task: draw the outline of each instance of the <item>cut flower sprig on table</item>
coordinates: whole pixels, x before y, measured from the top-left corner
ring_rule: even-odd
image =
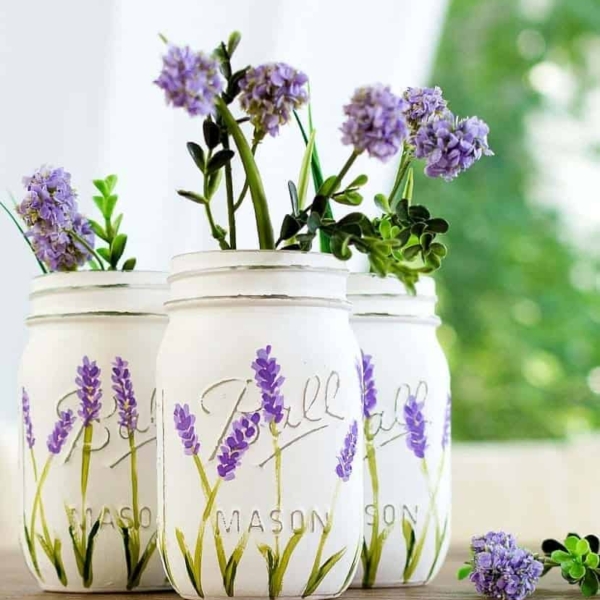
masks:
[[[135,268],[136,258],[129,258],[120,265],[127,243],[127,235],[120,232],[123,215],[113,216],[119,197],[114,193],[117,180],[117,175],[110,175],[103,179],[97,179],[92,182],[100,194],[92,197],[101,214],[101,223],[88,218],[79,211],[76,192],[71,183],[71,174],[64,169],[43,165],[31,175],[23,178],[25,193],[21,203],[14,202],[13,210],[0,201],[0,206],[14,223],[36,258],[42,273],[61,271],[74,271],[87,265],[93,270],[117,270],[130,271]],[[99,247],[103,243],[107,246]]]
[[[594,596],[599,592],[600,574],[600,540],[595,534],[582,537],[575,533],[569,533],[563,542],[552,539],[544,540],[541,546],[542,554],[534,554],[518,545],[514,536],[503,532],[490,532],[485,535],[473,537],[471,543],[471,558],[459,570],[457,575],[459,579],[469,578],[480,595],[503,600],[522,600],[534,593],[540,578],[555,568],[560,568],[562,577],[571,585],[578,585],[584,597]]]
[[[202,133],[203,144],[188,142],[188,151],[203,177],[202,191],[178,190],[178,194],[204,207],[212,235],[223,250],[237,249],[237,212],[249,193],[253,205],[260,249],[310,251],[317,236],[321,238],[321,249],[345,261],[352,256],[353,249],[368,256],[371,270],[380,276],[395,275],[412,291],[420,274],[428,274],[439,268],[447,250],[437,237],[448,231],[448,222],[433,216],[425,206],[412,203],[414,187],[413,169],[417,161],[423,161],[425,175],[450,181],[469,168],[483,156],[492,154],[487,139],[489,127],[478,117],[460,118],[451,113],[439,88],[407,88],[400,96],[383,84],[359,87],[343,110],[346,118],[341,125],[342,143],[353,148],[337,174],[325,177],[320,163],[310,109],[308,78],[301,70],[280,61],[233,69],[233,58],[242,39],[236,31],[210,54],[173,44],[161,36],[167,47],[161,72],[154,83],[164,91],[167,104],[186,110],[191,117],[203,117]],[[306,147],[297,180],[286,183],[293,208],[284,219],[275,238],[269,207],[258,165],[260,145],[279,134],[281,128],[295,119],[299,124]],[[397,174],[389,192],[376,194],[374,200],[381,213],[375,220],[360,211],[336,218],[332,204],[358,207],[363,201],[362,187],[369,181],[366,174],[350,174],[356,160],[363,153],[384,163],[399,155]],[[228,220],[226,227],[215,221],[212,203],[224,179]],[[234,187],[232,163],[237,153],[244,170],[244,181]],[[308,104],[310,125],[304,128],[299,112]],[[308,185],[312,175],[315,193],[308,203]]]

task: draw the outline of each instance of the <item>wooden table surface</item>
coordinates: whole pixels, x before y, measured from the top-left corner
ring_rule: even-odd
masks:
[[[26,598],[37,598],[45,600],[121,600],[134,597],[140,600],[174,600],[178,597],[172,593],[120,594],[95,594],[91,595],[50,593],[40,591],[27,571],[20,554],[15,553],[0,552],[0,600],[12,600]],[[435,582],[427,586],[401,589],[382,589],[366,591],[350,589],[342,596],[346,600],[391,600],[399,598],[437,600],[460,599],[471,599],[478,598],[469,582],[457,582],[454,575],[461,562],[459,555],[452,553]],[[558,573],[552,573],[543,579],[534,597],[549,600],[563,600],[567,598],[582,598],[578,588],[570,586],[561,580]]]

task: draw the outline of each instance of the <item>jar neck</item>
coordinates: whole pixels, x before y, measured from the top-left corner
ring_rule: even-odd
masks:
[[[172,269],[169,278],[170,287],[169,310],[190,306],[205,305],[281,304],[311,306],[321,306],[347,309],[346,292],[348,271],[331,255],[283,251],[221,251],[189,254],[175,257],[172,262]]]
[[[32,322],[53,317],[69,317],[90,315],[109,316],[117,315],[166,317],[164,304],[167,298],[166,274],[158,272],[116,272],[82,271],[80,272],[54,273],[35,278],[31,287],[30,300],[30,315],[28,321]]]

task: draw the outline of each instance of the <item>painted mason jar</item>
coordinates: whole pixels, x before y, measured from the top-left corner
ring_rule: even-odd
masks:
[[[85,271],[45,275],[34,279],[30,298],[32,315],[28,318],[29,340],[22,359],[20,372],[22,499],[22,546],[29,568],[43,590],[78,592],[138,591],[165,587],[166,582],[156,547],[156,496],[155,361],[167,320],[163,306],[167,293],[166,276],[162,273]]]
[[[363,403],[365,442],[365,538],[360,569],[352,585],[367,587],[387,587],[425,584],[434,578],[445,559],[450,537],[451,484],[450,477],[450,423],[451,405],[449,368],[436,336],[436,329],[440,322],[435,313],[435,282],[425,277],[417,284],[417,294],[411,297],[395,278],[382,279],[370,274],[354,274],[350,276],[348,298],[353,306],[352,325],[362,350],[363,378]]]
[[[336,597],[347,588],[356,570],[362,538],[362,439],[359,349],[349,325],[349,306],[346,300],[347,273],[331,256],[280,251],[221,251],[176,256],[170,277],[169,324],[158,358],[159,421],[159,544],[165,568],[175,589],[185,598],[237,596],[258,597]]]

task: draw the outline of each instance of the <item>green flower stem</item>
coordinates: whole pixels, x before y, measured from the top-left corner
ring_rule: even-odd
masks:
[[[231,249],[237,249],[237,238],[235,214],[235,207],[231,161],[228,161],[225,165],[225,177],[228,219],[230,239],[229,244]],[[227,134],[222,137],[222,145],[224,150],[230,150],[229,135]]]
[[[402,183],[407,172],[412,162],[413,157],[412,152],[405,147],[403,150],[400,163],[399,168],[392,191],[390,192],[389,199],[390,206],[394,209],[397,203],[401,198],[399,197]]]
[[[206,212],[207,217],[213,238],[217,240],[221,249],[226,250],[230,249],[229,245],[219,231],[217,227],[210,206],[210,204],[207,200],[204,205]]]
[[[129,434],[130,460],[132,495],[132,507],[134,523],[134,528],[136,531],[140,529],[140,518],[138,488],[137,459],[137,449],[135,443],[135,438],[134,433],[132,430]]]
[[[276,498],[276,509],[279,513],[281,512],[282,498],[282,484],[281,477],[282,469],[281,450],[278,441],[279,433],[273,420],[270,425],[270,430],[272,435],[275,459]],[[275,533],[275,546],[277,558],[280,554],[280,548],[279,541],[280,533]]]
[[[82,237],[77,234],[73,231],[68,232],[72,237],[86,248],[94,258],[98,264],[100,270],[106,270],[102,259],[97,253],[91,245]]]
[[[224,576],[227,563],[223,542],[220,533],[217,520],[216,515],[210,520],[213,528],[215,545],[219,566],[221,573]],[[199,475],[204,495],[207,501],[209,500],[212,494],[211,487],[206,472],[198,455],[194,455],[194,462]]]
[[[52,462],[52,454],[47,460],[37,483],[36,493],[34,499],[30,524],[30,536],[33,546],[35,543],[35,527],[37,512],[42,502],[41,495],[43,486],[47,478]]]
[[[21,235],[31,250],[43,274],[47,274],[49,272],[47,268],[39,259],[36,254],[32,244],[18,221],[12,213],[4,203],[0,200],[0,206],[6,213],[11,220],[17,228],[21,234]]]
[[[348,172],[360,154],[355,149],[350,156],[344,164],[342,168],[336,177],[327,195],[328,200],[333,195],[345,176]]]
[[[433,490],[433,493],[430,498],[430,504],[421,535],[417,544],[411,561],[404,573],[404,584],[409,581],[417,567],[426,541],[429,527],[433,513],[437,510],[437,497],[441,480],[441,478],[439,478]],[[425,460],[423,460],[423,469],[426,474],[428,473]]]
[[[371,483],[374,510],[370,541],[368,553],[364,561],[363,587],[372,587],[375,583],[380,558],[382,549],[378,548],[379,542],[379,528],[380,522],[379,499],[379,485],[374,438],[371,434],[369,428],[370,420],[367,419],[364,424],[367,453],[367,462]]]
[[[84,548],[86,544],[86,531],[87,527],[86,510],[87,491],[89,479],[89,474],[91,458],[91,452],[93,436],[93,424],[89,424],[84,427],[84,435],[82,453],[81,480],[81,518],[82,544]]]
[[[222,98],[217,98],[216,107],[235,143],[246,174],[254,208],[260,249],[275,250],[275,241],[266,197],[262,181],[250,147],[239,125]]]
[[[202,560],[204,536],[207,522],[211,516],[214,505],[221,481],[220,479],[214,487],[207,501],[200,525],[196,543],[194,559],[195,576],[197,582],[201,582],[202,578]]]
[[[238,198],[234,205],[234,212],[238,210],[242,204],[245,198],[249,188],[248,179],[246,178],[243,185],[242,189]],[[255,133],[252,145],[251,150],[253,156],[255,157],[258,146],[262,140],[257,138]]]

